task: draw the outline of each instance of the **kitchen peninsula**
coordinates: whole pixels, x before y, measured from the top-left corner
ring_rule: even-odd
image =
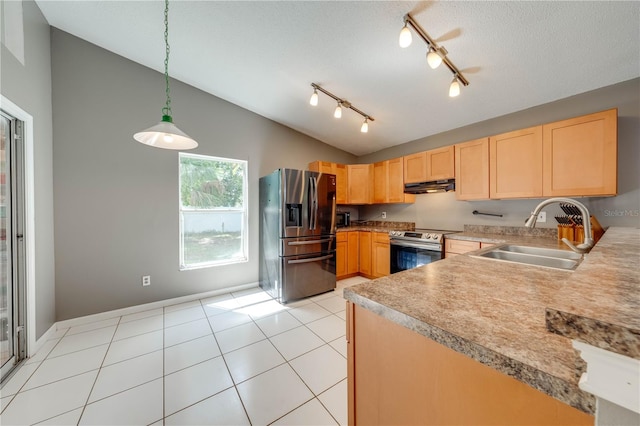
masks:
[[[438,424],[447,423],[594,424],[595,397],[577,387],[586,365],[572,345],[572,339],[640,360],[639,275],[636,262],[640,254],[640,230],[631,228],[611,228],[575,270],[571,272],[482,259],[464,254],[346,289],[343,294],[348,301],[349,413],[351,424],[374,424],[405,423]],[[485,234],[486,242],[503,242],[559,248],[557,240],[547,237]],[[469,234],[461,233],[452,238],[467,239]],[[484,238],[473,233],[472,238]]]

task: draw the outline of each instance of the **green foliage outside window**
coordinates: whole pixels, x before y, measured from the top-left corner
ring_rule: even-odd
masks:
[[[243,183],[244,173],[243,164],[227,161],[220,161],[182,156],[181,161],[181,202],[183,207],[203,209],[216,208],[243,208]]]

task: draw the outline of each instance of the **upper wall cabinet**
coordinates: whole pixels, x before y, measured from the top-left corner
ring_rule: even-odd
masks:
[[[447,147],[421,152],[404,157],[404,183],[415,183],[445,179],[455,178],[454,155],[454,146],[452,145]]]
[[[373,189],[373,198],[372,202],[375,204],[382,203],[411,203],[415,202],[415,195],[411,194],[404,194],[403,169],[403,158],[396,158],[373,164],[373,180],[374,184]]]
[[[373,168],[373,164],[359,164],[355,165],[347,165],[348,179],[348,204],[370,204],[372,199],[373,185],[372,186]]]
[[[348,180],[347,166],[346,165],[322,161],[316,161],[308,164],[308,169],[312,171],[332,174],[336,175],[336,204],[347,204],[348,202],[347,196]]]
[[[543,154],[544,158],[543,189],[543,196],[604,196],[617,194],[617,108],[606,111],[543,125]]]
[[[490,198],[538,198],[542,196],[542,174],[543,170],[542,163],[542,125],[510,132],[495,136],[489,137]]]
[[[489,138],[483,138],[477,140],[455,145],[456,198],[459,200],[480,200],[489,198]]]

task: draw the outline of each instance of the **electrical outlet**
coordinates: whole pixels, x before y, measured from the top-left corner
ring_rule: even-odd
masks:
[[[142,276],[142,286],[150,286],[151,281],[151,277],[148,275],[146,276]]]
[[[543,223],[546,222],[546,211],[545,213],[544,211],[539,213],[537,218],[537,222]]]
[[[387,217],[387,213],[383,211],[381,214],[381,217],[384,219],[388,218]]]

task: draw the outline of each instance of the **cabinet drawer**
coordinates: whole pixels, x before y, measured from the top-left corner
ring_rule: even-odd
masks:
[[[347,232],[336,232],[336,242],[347,242],[348,238],[348,236]]]
[[[374,242],[383,243],[389,243],[389,233],[375,232],[373,234],[373,240]]]
[[[476,241],[469,241],[457,240],[445,239],[445,253],[454,253],[461,254],[472,251],[480,249],[481,243]]]

